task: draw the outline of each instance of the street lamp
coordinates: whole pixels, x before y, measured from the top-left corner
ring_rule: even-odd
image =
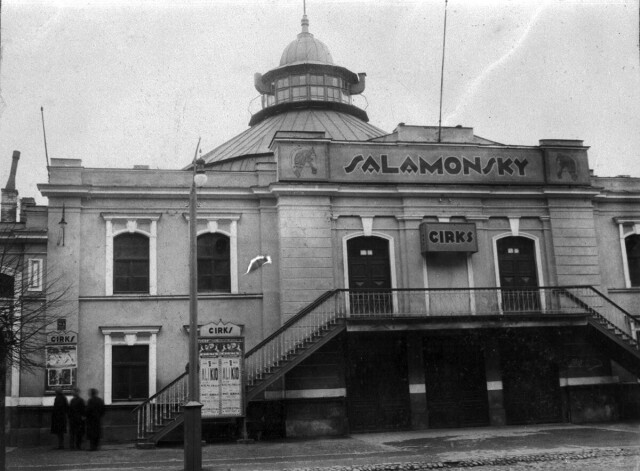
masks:
[[[193,177],[191,185],[189,208],[189,237],[190,241],[189,254],[189,272],[190,276],[189,289],[190,296],[189,311],[189,351],[188,400],[184,407],[184,463],[185,471],[202,471],[201,424],[201,412],[199,374],[198,329],[197,292],[197,188],[202,186],[208,181],[204,169],[205,161],[201,158],[197,158],[200,141],[199,139],[193,161]]]

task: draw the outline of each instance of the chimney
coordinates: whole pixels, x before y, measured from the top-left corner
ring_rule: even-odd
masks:
[[[20,223],[27,223],[27,212],[31,211],[36,205],[35,198],[31,197],[24,197],[20,199]]]
[[[9,177],[5,188],[1,190],[0,222],[17,222],[17,214],[18,192],[15,186],[15,178],[17,170],[18,161],[20,157],[20,151],[14,150],[12,158],[12,163]]]

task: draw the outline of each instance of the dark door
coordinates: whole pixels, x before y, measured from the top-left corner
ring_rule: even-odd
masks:
[[[497,245],[499,270],[503,307],[503,311],[538,311],[540,306],[536,261],[535,254],[535,245],[532,240],[522,237],[508,237],[498,240]]]
[[[559,422],[562,418],[561,399],[561,392],[559,382],[559,372],[556,353],[542,330],[532,334],[520,334],[505,340],[501,349],[501,358],[503,377],[503,389],[506,418],[508,424],[527,424]]]
[[[391,282],[388,240],[376,237],[358,237],[348,241],[347,245],[351,314],[382,314],[392,312]]]
[[[483,352],[477,343],[467,338],[426,338],[425,343],[425,377],[429,427],[436,428],[480,426],[489,424],[488,399]]]
[[[408,428],[410,423],[409,389],[407,371],[406,343],[403,336],[386,334],[362,334],[349,336],[348,346],[349,350],[348,401],[349,424],[352,431],[366,431],[399,430]]]

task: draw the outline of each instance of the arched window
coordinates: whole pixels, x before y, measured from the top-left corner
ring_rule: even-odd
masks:
[[[198,291],[203,292],[212,291],[227,292],[231,292],[230,255],[230,239],[226,235],[218,233],[209,233],[198,236],[197,260],[198,280]]]
[[[140,234],[125,233],[114,237],[113,256],[113,293],[149,293],[149,238]]]
[[[633,234],[628,236],[624,239],[627,256],[627,261],[631,286],[632,287],[636,287],[640,286],[640,235]]]

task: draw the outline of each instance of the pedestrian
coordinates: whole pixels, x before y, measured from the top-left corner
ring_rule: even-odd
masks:
[[[69,405],[69,421],[70,443],[70,448],[80,450],[82,447],[82,441],[84,433],[85,423],[84,425],[85,417],[85,401],[80,397],[78,388],[74,388],[72,398]]]
[[[56,435],[58,440],[57,449],[64,449],[64,434],[66,433],[67,423],[67,417],[69,405],[66,397],[59,388],[55,393],[55,397],[53,407],[51,422],[51,433]]]
[[[86,409],[86,433],[90,443],[90,451],[95,451],[98,449],[101,436],[101,420],[104,414],[104,402],[98,395],[98,390],[92,387],[89,392],[90,393],[90,397],[87,402]]]

